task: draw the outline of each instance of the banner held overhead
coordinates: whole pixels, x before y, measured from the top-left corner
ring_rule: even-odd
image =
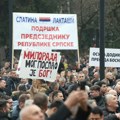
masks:
[[[31,50],[25,49],[27,50],[22,50],[20,58],[20,61],[19,61],[21,65],[20,66],[19,73],[19,77],[22,78],[40,79],[43,79],[47,81],[54,82],[56,78],[57,72],[59,66],[60,60],[61,57],[59,52],[48,52],[35,50]]]
[[[13,40],[14,46],[13,44],[14,49],[19,49],[31,47],[40,48],[46,49],[51,47],[53,51],[55,49],[62,50],[68,50],[68,49],[72,50],[76,50],[78,49],[78,45],[77,26],[77,19],[75,14],[52,14],[26,13],[13,13]]]
[[[105,57],[104,55],[105,59],[104,57],[105,64],[105,67],[120,67],[120,49],[115,49],[105,48]],[[100,57],[100,53],[99,48],[90,48],[89,62],[89,66],[95,66],[99,67]]]

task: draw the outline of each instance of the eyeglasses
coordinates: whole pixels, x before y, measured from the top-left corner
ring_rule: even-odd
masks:
[[[79,76],[80,78],[85,76]]]

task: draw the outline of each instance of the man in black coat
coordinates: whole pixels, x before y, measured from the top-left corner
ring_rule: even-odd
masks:
[[[64,65],[62,60],[61,60],[58,68],[58,72],[60,75],[61,71],[64,71]]]
[[[102,109],[100,109],[100,108],[96,106],[97,107],[93,107],[89,116],[89,120],[104,120],[104,117]]]
[[[10,118],[8,116],[8,111],[9,113],[7,106],[7,101],[5,99],[1,99],[0,102],[0,120],[10,120]]]
[[[91,87],[90,90],[90,97],[95,100],[97,105],[102,108],[106,107],[105,106],[105,101],[103,96],[101,95],[100,90],[100,86],[96,85],[95,85]]]
[[[111,94],[107,94],[105,97],[106,105],[104,109],[103,110],[104,116],[104,120],[120,120],[120,113],[118,113],[117,109],[119,106],[118,107],[118,102],[117,97]]]

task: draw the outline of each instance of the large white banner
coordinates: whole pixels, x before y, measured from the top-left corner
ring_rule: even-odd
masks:
[[[46,49],[51,47],[53,49],[70,49],[74,50],[78,49],[78,44],[77,25],[77,18],[75,14],[50,14],[32,13],[13,13],[13,45],[14,49],[19,49],[31,47],[36,48],[41,48]]]
[[[44,80],[52,82],[55,81],[57,73],[57,72],[59,65],[61,57],[59,52],[48,52],[35,50],[31,50],[25,49],[27,50],[22,50],[20,58],[20,67],[18,71],[19,71],[19,77],[22,78],[40,79],[44,79]]]
[[[113,49],[105,48],[105,67],[120,67],[120,49]],[[90,48],[89,62],[89,66],[99,66],[100,62],[100,55],[99,48]]]

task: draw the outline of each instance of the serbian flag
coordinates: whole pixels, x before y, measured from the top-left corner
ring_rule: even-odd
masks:
[[[50,17],[39,17],[39,21],[44,22],[50,22]]]

